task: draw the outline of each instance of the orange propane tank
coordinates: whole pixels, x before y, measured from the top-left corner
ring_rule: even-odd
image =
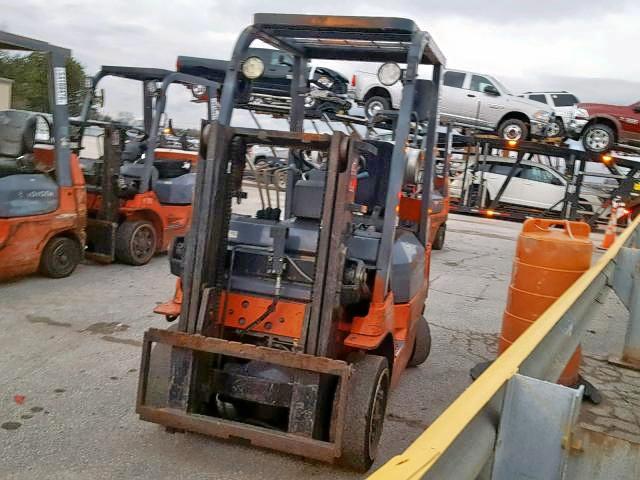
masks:
[[[533,218],[525,221],[517,243],[516,254],[499,344],[499,354],[506,350],[566,289],[590,267],[593,249],[593,245],[589,238],[590,228],[587,223]],[[569,386],[578,383],[581,351],[578,347],[557,382]]]

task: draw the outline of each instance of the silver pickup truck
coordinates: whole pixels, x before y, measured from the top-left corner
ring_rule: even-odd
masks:
[[[490,131],[496,131],[501,137],[511,140],[527,139],[533,137],[545,137],[554,115],[553,110],[539,103],[512,95],[498,80],[489,75],[463,71],[447,70],[444,74],[440,102],[440,121]],[[365,72],[355,72],[351,84],[356,102],[364,107],[365,113],[370,119],[378,110],[399,109],[403,84],[399,82],[391,86],[385,86],[379,82],[377,75]]]

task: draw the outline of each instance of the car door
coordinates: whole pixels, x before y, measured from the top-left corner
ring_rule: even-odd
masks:
[[[446,71],[443,77],[442,91],[440,101],[440,107],[441,121],[445,123],[450,122],[457,122],[474,125],[475,113],[475,104],[468,95],[469,93],[465,86],[468,84],[468,74],[464,72],[452,71]]]
[[[534,208],[547,209],[553,207],[553,210],[560,210],[565,193],[566,187],[565,183],[558,174],[555,174],[543,166],[527,165],[523,165],[522,171],[518,173],[519,183],[519,190],[518,194],[521,205],[529,206]]]
[[[477,121],[478,126],[490,128],[495,128],[504,113],[504,100],[500,98],[503,95],[501,93],[497,95],[487,93],[483,90],[488,86],[492,86],[499,92],[499,88],[491,80],[485,76],[472,73],[469,85],[469,97],[472,97],[475,104]]]
[[[485,183],[491,200],[496,199],[499,192],[506,180],[514,163],[508,162],[491,161],[490,168],[485,174]],[[498,200],[501,202],[513,204],[521,204],[520,193],[522,189],[522,185],[523,180],[519,177],[522,167],[518,166],[512,178],[506,187],[504,191]]]
[[[623,136],[626,140],[636,144],[640,143],[640,102],[638,102],[625,109],[626,110],[623,114],[619,116],[620,123],[623,130]]]

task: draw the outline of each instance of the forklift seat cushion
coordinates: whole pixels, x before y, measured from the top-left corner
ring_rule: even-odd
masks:
[[[188,205],[192,204],[194,190],[196,181],[196,173],[188,173],[177,177],[171,178],[161,178],[155,181],[153,189],[157,196],[161,204]]]
[[[392,253],[391,286],[394,296],[394,303],[407,303],[416,295],[423,284],[424,280],[425,262],[425,249],[413,232],[400,232],[393,246]]]
[[[9,177],[0,178],[0,218],[4,218],[19,217],[49,213],[56,210],[58,206],[58,186],[55,181],[45,174],[16,174]]]
[[[5,110],[0,112],[0,156],[16,158],[25,154],[32,152],[35,139],[37,120],[38,115],[32,112],[17,110]]]
[[[356,192],[355,202],[360,205],[366,205],[370,213],[377,206],[383,209],[385,204],[386,194],[388,186],[392,155],[394,147],[394,143],[383,141],[367,141],[377,148],[377,154],[366,152],[363,155],[366,161],[366,169],[368,176],[358,180]]]

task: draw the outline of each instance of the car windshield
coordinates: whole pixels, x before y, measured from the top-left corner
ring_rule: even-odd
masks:
[[[489,77],[491,80],[498,88],[501,91],[505,94],[508,95],[513,96],[512,92],[507,88],[500,82],[495,78],[493,77]]]

